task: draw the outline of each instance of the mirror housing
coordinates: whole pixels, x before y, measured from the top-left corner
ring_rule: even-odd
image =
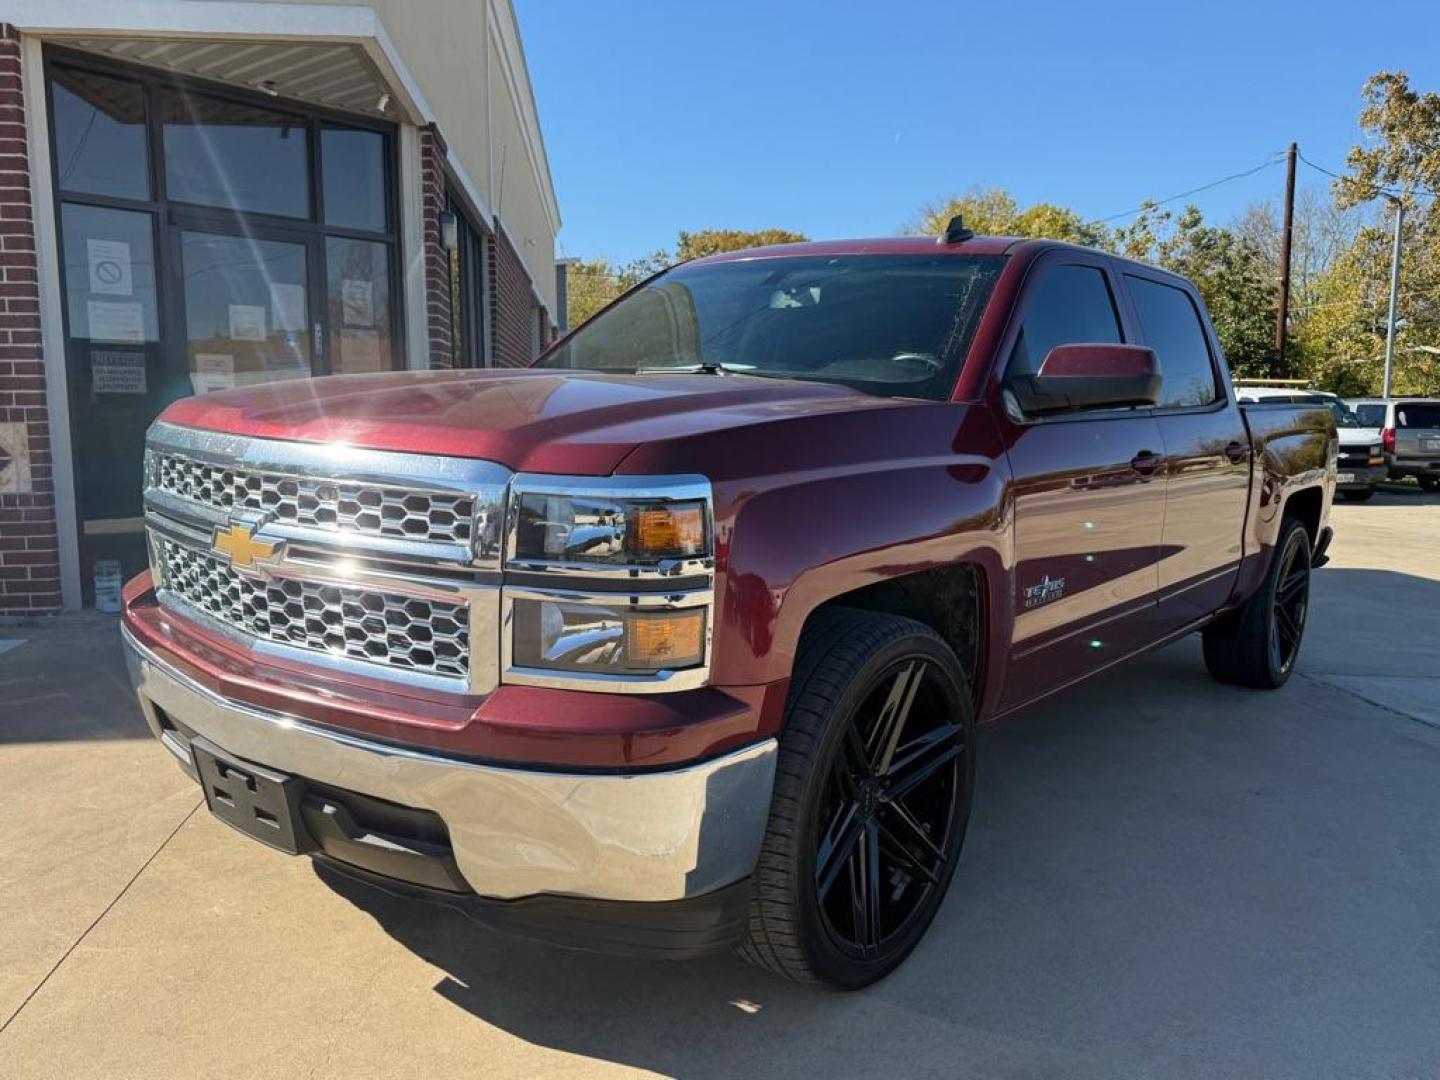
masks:
[[[1161,377],[1153,350],[1145,346],[1107,343],[1060,344],[1051,349],[1034,375],[1019,375],[1008,378],[1005,385],[1025,414],[1033,416],[1090,409],[1154,406],[1160,394]]]

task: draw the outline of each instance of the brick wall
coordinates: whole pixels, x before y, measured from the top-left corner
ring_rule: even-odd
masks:
[[[446,188],[445,171],[446,143],[433,124],[421,132],[422,211],[424,220],[423,237],[427,306],[426,314],[430,367],[447,368],[454,366],[454,352],[449,254],[445,250],[441,241],[439,217],[446,207]]]
[[[518,366],[528,363],[533,357],[534,330],[536,315],[531,284],[524,266],[501,226],[496,228],[492,243],[488,244],[491,261],[491,322],[495,366]]]
[[[0,614],[37,614],[60,609],[59,560],[49,427],[40,336],[39,293],[21,77],[20,41],[12,26],[0,22],[0,424],[23,426],[28,444],[30,493],[0,492]]]

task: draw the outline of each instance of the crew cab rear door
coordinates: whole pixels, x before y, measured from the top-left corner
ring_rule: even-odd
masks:
[[[1231,594],[1239,568],[1250,483],[1250,438],[1239,408],[1221,374],[1219,350],[1195,294],[1175,278],[1127,268],[1120,277],[1131,304],[1140,341],[1154,350],[1163,380],[1155,412],[1163,444],[1166,499],[1159,565],[1159,602],[1155,615],[1160,636],[1218,611]]]
[[[1013,632],[1000,709],[1019,706],[1138,649],[1154,634],[1152,615],[1158,583],[1157,567],[1164,514],[1163,447],[1157,422],[1148,409],[1123,408],[1025,418],[1007,404],[998,410],[1013,475],[1007,501],[1014,528]],[[1033,373],[1052,347],[1061,344],[1126,341],[1117,301],[1118,286],[1108,259],[1096,253],[1057,251],[1043,255],[1029,273],[1001,350],[999,374]]]

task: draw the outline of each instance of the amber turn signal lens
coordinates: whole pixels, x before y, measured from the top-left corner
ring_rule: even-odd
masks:
[[[699,555],[705,551],[705,522],[702,506],[694,504],[637,510],[632,519],[632,553],[643,558],[684,557]]]
[[[635,614],[626,620],[625,640],[627,664],[640,667],[667,668],[694,666],[703,660],[704,610],[696,609],[662,614]]]

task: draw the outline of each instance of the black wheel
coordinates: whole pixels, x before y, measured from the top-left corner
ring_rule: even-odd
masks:
[[[1342,498],[1348,501],[1357,502],[1367,501],[1372,497],[1374,493],[1373,489],[1366,489],[1362,490],[1347,490],[1339,492]]]
[[[1430,493],[1433,493],[1440,489],[1440,478],[1427,476],[1418,478],[1419,483],[1423,490]]]
[[[787,705],[770,818],[755,875],[755,889],[742,956],[774,973],[794,980],[856,990],[881,978],[903,961],[925,933],[942,901],[960,855],[973,795],[975,723],[966,680],[954,653],[936,633],[921,623],[897,616],[838,609],[817,614],[803,638]]]
[[[1289,678],[1300,649],[1307,614],[1311,563],[1310,539],[1301,521],[1286,517],[1268,572],[1260,588],[1241,608],[1205,628],[1203,635],[1204,655],[1208,670],[1218,681],[1259,688],[1273,689],[1282,686]]]

